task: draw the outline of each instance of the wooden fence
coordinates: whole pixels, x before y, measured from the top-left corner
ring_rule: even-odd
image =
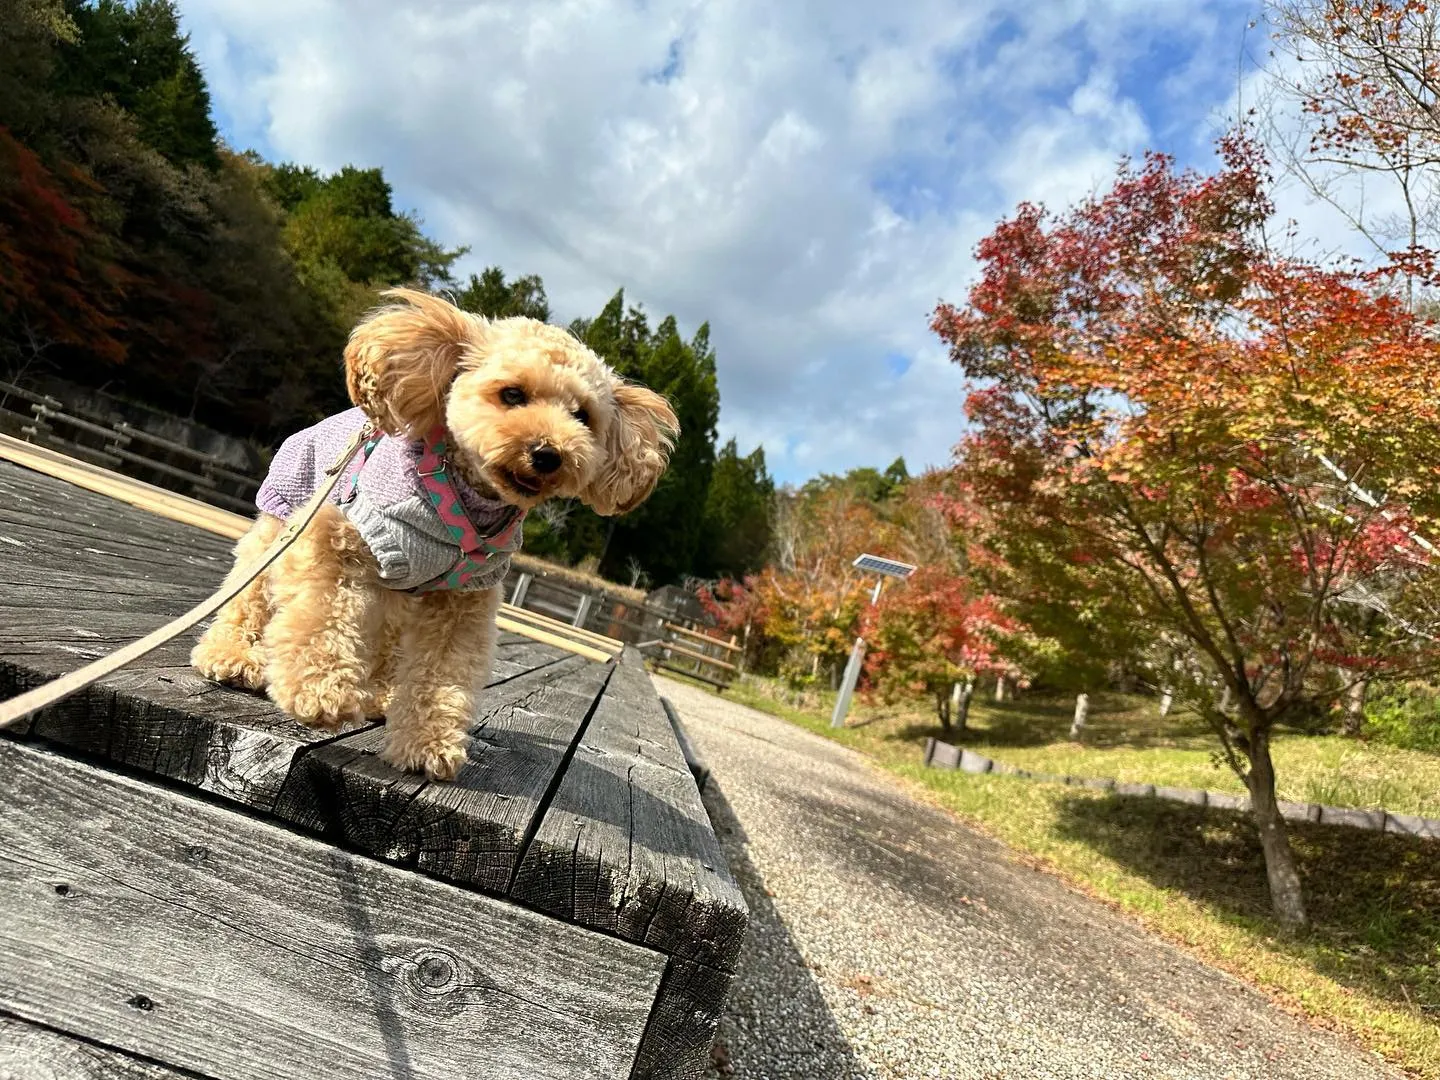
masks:
[[[732,636],[727,641],[706,630],[698,620],[666,609],[609,594],[602,589],[588,589],[528,572],[512,573],[505,583],[506,601],[513,606],[542,614],[575,627],[637,646],[651,666],[692,677],[724,690],[739,673],[743,649]]]
[[[0,432],[201,500],[239,513],[254,514],[253,500],[260,479],[234,469],[215,456],[150,433],[132,425],[69,406],[54,397],[0,381]]]

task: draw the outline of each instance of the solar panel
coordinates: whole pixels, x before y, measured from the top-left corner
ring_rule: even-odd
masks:
[[[855,559],[852,565],[861,570],[892,577],[907,578],[916,570],[916,566],[870,554],[862,554]]]

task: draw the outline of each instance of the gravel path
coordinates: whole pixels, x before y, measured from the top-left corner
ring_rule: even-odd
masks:
[[[1012,859],[1005,847],[960,825],[945,812],[918,801],[861,756],[773,718],[661,677],[656,685],[676,706],[713,775],[706,801],[752,914],[750,935],[716,1046],[711,1076],[756,1080],[875,1078],[965,1080],[1395,1080],[1401,1075],[1366,1053],[1289,1017],[1258,993],[1147,935],[1126,919]]]

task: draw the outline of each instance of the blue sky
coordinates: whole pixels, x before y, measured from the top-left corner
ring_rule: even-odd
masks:
[[[482,0],[181,0],[182,17],[210,81],[218,123],[231,144],[330,170],[348,163],[384,166],[400,207],[417,211],[443,243],[472,247],[464,272],[498,263],[510,274],[541,273],[559,319],[595,313],[618,286],[656,315],[673,312],[687,331],[709,320],[721,370],[722,436],[765,445],[773,472],[784,481],[905,456],[913,469],[944,462],[961,432],[963,385],[926,325],[937,299],[960,300],[973,273],[974,243],[1023,198],[1062,206],[1103,184],[1120,156],[1157,148],[1203,167],[1252,56],[1266,51],[1256,2],[1147,0],[994,2],[831,0],[777,5],[771,0]]]

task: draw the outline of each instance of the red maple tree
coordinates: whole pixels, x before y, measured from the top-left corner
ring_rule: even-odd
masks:
[[[1074,611],[1097,603],[1104,620],[1128,627],[1156,681],[1191,703],[1215,731],[1223,757],[1248,785],[1276,911],[1288,923],[1306,921],[1302,890],[1276,799],[1270,740],[1276,724],[1309,725],[1357,681],[1411,676],[1440,669],[1440,621],[1426,533],[1440,508],[1440,419],[1434,387],[1440,384],[1440,355],[1431,328],[1385,290],[1384,277],[1324,268],[1274,254],[1264,240],[1270,208],[1266,162],[1255,142],[1239,132],[1220,141],[1221,167],[1212,176],[1179,170],[1162,154],[1122,166],[1111,190],[1058,217],[1026,204],[979,245],[981,276],[963,306],[939,305],[932,326],[976,385],[967,405],[974,429],[959,449],[958,470],[974,499],[995,522],[984,541],[1034,599]],[[1085,620],[1060,618],[1055,625],[1079,634]]]
[[[118,302],[117,281],[121,276],[109,260],[102,237],[67,195],[64,183],[31,150],[19,142],[9,130],[0,125],[0,315],[24,325],[33,340],[79,347],[109,363],[123,361],[126,350],[119,337],[121,324],[114,310]],[[95,185],[81,170],[71,168],[68,182],[79,187]]]
[[[1018,627],[1002,610],[997,598],[979,590],[970,579],[940,566],[922,566],[905,582],[883,592],[878,605],[867,609],[861,619],[861,633],[867,644],[865,671],[870,692],[884,701],[920,696],[932,699],[943,730],[948,734],[957,718],[951,712],[952,690],[958,684],[972,683],[979,675],[1019,676],[1018,670],[1002,655],[1001,642]]]

